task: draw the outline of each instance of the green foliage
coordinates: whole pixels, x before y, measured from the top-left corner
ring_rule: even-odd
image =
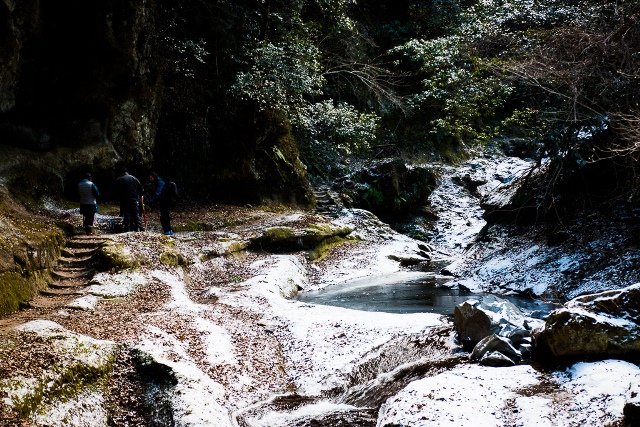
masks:
[[[370,207],[379,207],[384,201],[384,193],[374,186],[366,183],[365,190],[362,195],[363,198],[367,203]]]
[[[265,42],[258,43],[255,47],[249,50],[247,56],[252,57],[252,64],[249,71],[241,72],[237,75],[235,84],[231,88],[231,92],[242,99],[254,101],[260,111],[274,110],[285,112],[294,123],[298,122],[303,115],[306,104],[305,95],[320,95],[324,80],[319,60],[320,53],[317,47],[303,42],[293,41],[276,44]]]
[[[357,154],[367,151],[376,138],[376,133],[379,117],[373,113],[360,113],[353,106],[343,103],[334,104],[332,100],[313,104],[308,106],[297,127],[298,134],[302,144],[313,144],[323,146],[323,148],[336,150],[343,155]]]
[[[370,154],[369,148],[379,143],[392,144],[423,158],[462,159],[470,146],[497,138],[507,140],[520,139],[533,152],[578,169],[601,155],[602,141],[638,140],[632,131],[640,88],[640,32],[637,24],[640,8],[637,2],[605,0],[568,1],[564,0],[411,0],[400,2],[392,0],[272,0],[268,2],[228,1],[201,2],[181,0],[177,5],[161,0],[169,16],[188,17],[188,26],[176,17],[163,41],[170,54],[171,88],[192,90],[163,104],[165,109],[181,107],[194,120],[184,127],[160,119],[169,129],[185,129],[190,134],[170,139],[183,142],[192,154],[178,162],[193,170],[193,158],[202,159],[203,170],[216,161],[243,155],[247,139],[263,136],[248,129],[256,123],[255,110],[275,112],[272,121],[289,121],[309,175],[317,182],[343,175],[349,168],[348,156]],[[182,157],[185,147],[179,146],[172,153]],[[221,146],[226,157],[217,155],[215,144]],[[274,150],[272,158],[282,164],[282,158]]]
[[[470,1],[458,0],[417,0],[410,3],[410,10],[416,29],[422,37],[431,39],[445,36],[455,30],[462,20],[462,13],[466,4]]]
[[[304,112],[294,131],[299,145],[302,159],[313,176],[321,181],[325,178],[331,177],[339,158],[346,156],[362,154],[367,152],[375,141],[379,118],[375,113],[361,113],[352,106],[344,103],[335,104],[331,99],[321,102],[309,105]]]
[[[466,39],[460,36],[449,36],[430,40],[413,40],[393,50],[393,54],[401,54],[409,60],[419,62],[423,90],[413,95],[408,101],[409,111],[428,121],[425,137],[432,141],[444,142],[450,144],[463,141],[485,141],[494,136],[491,124],[497,111],[503,107],[512,90],[511,85],[491,72],[492,63],[478,56]]]

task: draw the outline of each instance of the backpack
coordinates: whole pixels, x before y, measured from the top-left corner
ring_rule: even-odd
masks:
[[[167,183],[166,181],[166,190],[168,195],[172,198],[178,198],[179,194],[178,189],[176,183],[172,181],[168,181]]]

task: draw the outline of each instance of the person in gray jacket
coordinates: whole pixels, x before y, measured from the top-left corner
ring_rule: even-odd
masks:
[[[82,181],[78,184],[78,188],[80,203],[80,212],[83,218],[83,226],[86,234],[89,235],[93,234],[94,220],[95,214],[97,211],[97,197],[99,197],[99,192],[97,187],[92,181],[92,177],[90,173],[87,173]]]

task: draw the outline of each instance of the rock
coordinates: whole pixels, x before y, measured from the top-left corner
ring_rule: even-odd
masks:
[[[516,364],[513,360],[499,352],[492,351],[487,353],[480,359],[479,363],[486,366],[491,366],[495,367],[504,366],[513,366]]]
[[[533,355],[533,346],[530,344],[522,344],[518,347],[518,351],[520,352],[523,359],[528,359],[532,357]]]
[[[260,235],[250,239],[249,247],[276,252],[285,252],[314,249],[319,246],[322,242],[332,238],[338,237],[343,238],[353,231],[350,227],[339,226],[329,223],[317,223],[308,225],[304,228],[297,228],[286,226],[280,226],[265,228]]]
[[[511,360],[513,365],[521,360],[521,353],[513,347],[509,339],[492,334],[492,335],[486,337],[477,344],[472,351],[471,358],[475,360],[482,360],[489,352],[496,352],[500,353],[505,357]]]
[[[25,420],[30,420],[29,425],[95,425],[108,425],[108,416],[102,404],[104,400],[104,388],[112,373],[114,357],[117,351],[117,344],[111,341],[99,340],[67,330],[59,324],[49,320],[34,320],[18,326],[0,337],[0,348],[12,347],[15,354],[31,353],[36,348],[40,348],[40,354],[33,354],[33,358],[15,357],[10,353],[0,351],[0,365],[12,364],[16,372],[0,381],[0,392],[4,397],[4,408],[20,408]]]
[[[640,283],[623,289],[579,297],[567,303],[564,308],[558,309],[550,314],[543,328],[534,333],[534,347],[542,356],[606,358],[615,357],[630,360],[640,357]]]
[[[537,208],[534,204],[525,202],[532,200],[531,193],[532,181],[545,176],[547,167],[533,168],[533,164],[529,170],[521,171],[515,176],[503,180],[503,183],[495,188],[481,199],[481,207],[485,212],[483,216],[488,223],[499,223],[512,222],[525,223],[536,218]]]
[[[624,425],[629,426],[633,426],[640,425],[640,384],[636,383],[637,384],[632,384],[626,396],[626,402],[623,410],[624,418]]]
[[[5,188],[0,186],[0,231],[2,238],[0,245],[0,315],[10,313],[19,309],[20,305],[36,296],[39,290],[46,288],[51,279],[51,272],[55,265],[64,244],[64,236],[62,231],[46,219],[30,213],[13,201]]]
[[[347,179],[339,180],[336,184],[336,190],[341,193],[345,206],[366,209],[380,216],[395,216],[418,210],[429,204],[429,197],[436,185],[436,174],[430,169],[423,167],[409,167],[399,158],[378,163],[368,168],[354,173]],[[349,183],[348,186],[342,183]]]
[[[466,346],[473,346],[485,337],[490,334],[491,324],[491,317],[484,311],[479,309],[480,301],[471,299],[464,302],[456,306],[454,312],[454,322],[458,336],[459,341]]]
[[[468,300],[455,307],[454,314],[454,322],[460,342],[469,347],[473,346],[490,334],[495,334],[513,339],[516,344],[527,334],[527,323],[525,317],[516,306],[510,302],[490,295],[484,297],[482,301],[474,299]]]

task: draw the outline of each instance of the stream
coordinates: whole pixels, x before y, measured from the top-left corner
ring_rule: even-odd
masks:
[[[364,278],[341,284],[332,285],[320,290],[304,292],[297,297],[300,302],[333,306],[365,311],[372,311],[392,313],[432,313],[453,316],[455,306],[469,299],[479,299],[488,294],[472,292],[460,289],[453,289],[443,285],[452,278],[439,276],[432,273],[406,272],[399,272],[393,274],[375,277]],[[520,309],[526,317],[542,319],[559,306],[549,301],[538,300],[516,295],[499,295],[498,297],[510,301]]]
[[[385,400],[415,379],[435,375],[461,363],[468,363],[468,354],[451,350],[451,337],[454,332],[452,321],[455,306],[469,299],[481,299],[488,294],[470,291],[446,285],[454,278],[433,272],[400,271],[394,273],[357,279],[328,285],[321,289],[299,292],[296,300],[308,304],[340,307],[358,311],[402,314],[415,313],[439,314],[448,318],[444,326],[427,329],[418,334],[401,336],[389,341],[358,362],[349,375],[350,381],[346,388],[319,398],[311,398],[294,394],[274,397],[269,401],[256,404],[253,408],[237,415],[240,426],[297,426],[301,427],[328,426],[372,427],[376,425],[378,410]],[[485,224],[477,195],[472,194],[459,184],[459,176],[470,175],[487,183],[479,190],[485,194],[528,167],[527,162],[511,159],[502,162],[484,158],[458,168],[443,168],[439,184],[432,194],[432,207],[438,217],[423,234],[434,251],[443,257],[437,260],[444,265],[460,258]],[[515,304],[526,317],[542,319],[559,306],[550,301],[539,300],[517,295],[497,295]],[[408,228],[421,225],[415,221]]]

